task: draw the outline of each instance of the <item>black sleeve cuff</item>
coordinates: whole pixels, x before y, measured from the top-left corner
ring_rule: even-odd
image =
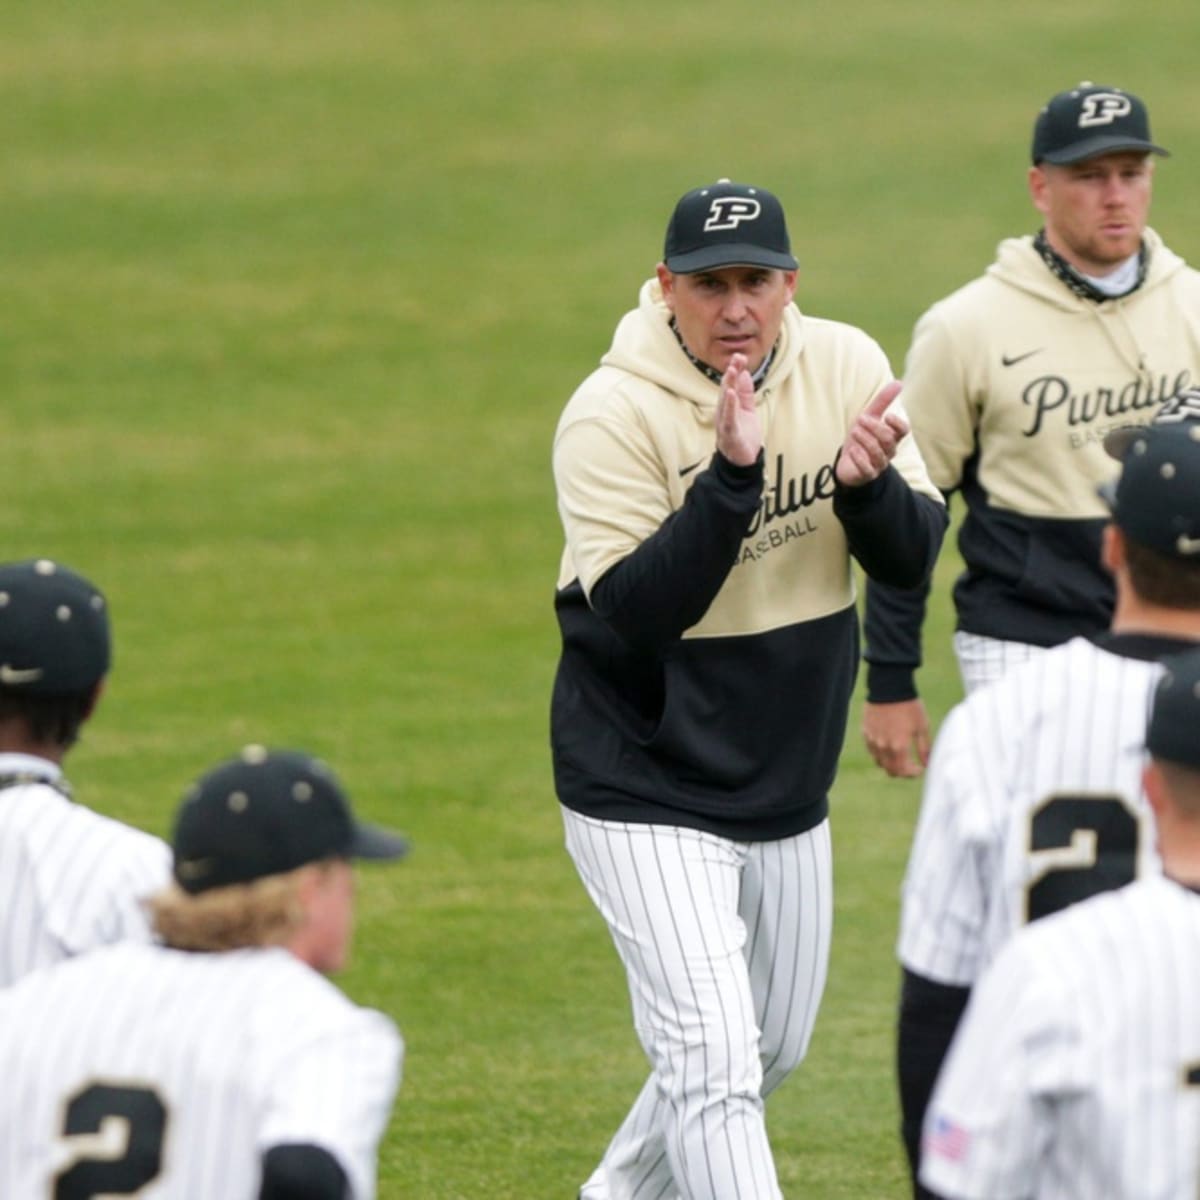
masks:
[[[905,665],[868,663],[866,697],[868,702],[876,704],[898,703],[918,698],[919,694],[915,683],[915,668]]]
[[[901,1114],[901,1133],[909,1163],[914,1196],[921,1200],[931,1195],[918,1184],[921,1133],[925,1115],[937,1078],[970,995],[970,988],[940,984],[904,969],[903,973],[897,1028],[896,1060]]]
[[[280,1145],[270,1148],[264,1155],[262,1181],[257,1200],[346,1200],[349,1194],[348,1180],[341,1166],[331,1153],[323,1147],[308,1143]]]
[[[721,481],[736,487],[760,481],[764,473],[765,451],[760,449],[756,460],[748,465],[739,465],[733,463],[718,451],[714,453],[710,465]]]
[[[890,465],[878,477],[856,486],[843,485],[837,478],[836,473],[837,457],[834,461],[834,495],[838,508],[844,512],[851,512],[874,503],[889,485],[887,478],[888,472],[894,472],[894,467]],[[837,458],[841,454],[840,449]]]

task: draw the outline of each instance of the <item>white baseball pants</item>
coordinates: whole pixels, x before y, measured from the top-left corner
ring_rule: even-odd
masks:
[[[966,695],[1004,675],[1012,666],[1029,660],[1044,652],[1044,648],[1025,643],[1000,639],[959,631],[953,634],[953,645]]]
[[[629,983],[636,1031],[652,1066],[652,1074],[580,1195],[583,1200],[779,1200],[781,1195],[765,1128],[763,1099],[804,1059],[826,981],[832,926],[832,862],[829,821],[801,835],[770,842],[744,843],[689,829],[594,820],[564,809],[567,848],[588,892],[608,924]]]

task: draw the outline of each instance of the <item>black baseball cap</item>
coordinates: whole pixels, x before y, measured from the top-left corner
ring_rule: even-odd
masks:
[[[754,266],[786,270],[796,270],[799,264],[792,254],[783,210],[778,198],[764,189],[723,179],[713,184],[687,192],[677,203],[667,228],[664,249],[664,264],[675,274],[688,274],[729,266]]]
[[[1178,422],[1153,423],[1137,430],[1125,443],[1121,455],[1122,469],[1117,479],[1099,486],[1098,492],[1111,509],[1114,522],[1135,542],[1172,557],[1200,562],[1200,420],[1185,420]]]
[[[192,786],[179,807],[173,839],[175,881],[190,894],[290,871],[309,863],[336,857],[396,861],[407,853],[410,845],[402,835],[355,820],[347,796],[331,770],[321,761],[301,751],[268,749],[251,744],[236,757],[209,770]]]
[[[1151,423],[1157,427],[1179,426],[1193,421],[1200,421],[1200,387],[1191,387],[1162,402]],[[1131,425],[1113,429],[1104,437],[1102,445],[1111,457],[1122,460],[1129,446],[1142,431],[1146,425]]]
[[[1153,757],[1200,770],[1200,647],[1164,660],[1165,671],[1156,689],[1146,738],[1147,748]]]
[[[0,691],[33,695],[68,695],[89,692],[108,671],[111,663],[111,644],[107,601],[101,591],[82,575],[50,559],[42,558],[0,564]]]
[[[1035,122],[1032,145],[1032,160],[1035,165],[1044,161],[1058,165],[1074,163],[1103,154],[1124,151],[1139,151],[1167,156],[1170,152],[1152,142],[1146,106],[1137,96],[1118,88],[1103,86],[1084,81],[1074,88],[1057,94],[1040,110]]]

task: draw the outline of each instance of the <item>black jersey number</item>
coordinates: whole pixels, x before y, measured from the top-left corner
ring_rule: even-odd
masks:
[[[1111,794],[1060,794],[1049,797],[1032,813],[1029,834],[1029,855],[1033,870],[1026,896],[1026,921],[1036,920],[1096,894],[1123,886],[1136,879],[1141,825],[1137,814],[1123,796]]]
[[[56,1177],[53,1200],[90,1200],[94,1197],[133,1195],[160,1174],[167,1117],[166,1108],[153,1089],[127,1084],[93,1083],[74,1096],[67,1106],[62,1134],[69,1151],[73,1152],[73,1163]]]

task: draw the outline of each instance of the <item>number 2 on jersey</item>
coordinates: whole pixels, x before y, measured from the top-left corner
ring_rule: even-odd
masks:
[[[71,1157],[71,1164],[56,1177],[53,1200],[90,1200],[94,1197],[132,1195],[158,1176],[161,1170],[167,1110],[153,1089],[126,1084],[93,1083],[73,1096],[66,1109],[63,1138]]]
[[[1030,815],[1028,851],[1031,881],[1026,890],[1026,922],[1034,921],[1088,897],[1129,884],[1137,877],[1141,828],[1138,813],[1123,796],[1113,793],[1055,794],[1041,803]]]

